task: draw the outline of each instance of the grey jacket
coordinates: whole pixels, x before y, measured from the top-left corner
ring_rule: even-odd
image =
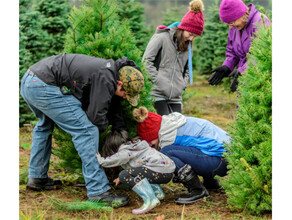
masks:
[[[174,172],[175,168],[175,163],[167,156],[161,153],[155,149],[149,146],[149,144],[145,141],[139,140],[133,143],[121,145],[118,152],[108,157],[104,158],[97,154],[97,158],[100,165],[104,167],[113,167],[120,166],[124,169],[139,167],[145,167],[155,172],[164,173],[170,173]]]
[[[148,44],[143,57],[143,61],[146,68],[147,72],[152,78],[152,82],[154,83],[151,94],[157,99],[161,100],[182,101],[182,94],[183,90],[187,87],[188,83],[189,76],[188,67],[185,73],[185,77],[183,77],[183,73],[188,59],[188,51],[182,52],[177,52],[177,47],[173,41],[174,29],[170,28],[166,28],[160,29],[158,28]],[[160,50],[161,48],[161,58],[158,69],[155,66],[156,58]]]

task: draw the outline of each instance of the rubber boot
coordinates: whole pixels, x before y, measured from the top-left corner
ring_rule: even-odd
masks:
[[[154,192],[156,197],[160,200],[162,200],[165,196],[165,195],[160,185],[161,184],[151,184],[151,186]]]
[[[212,178],[214,177],[206,178],[208,177],[203,177],[204,179],[203,184],[205,188],[209,191],[220,192],[224,191],[223,185],[222,187],[219,183],[219,180],[217,179]]]
[[[144,178],[131,189],[138,194],[144,201],[143,205],[139,208],[137,209],[133,209],[132,212],[133,214],[137,214],[136,215],[145,213],[152,209],[159,204],[160,204],[160,202],[156,196],[150,184],[146,178]]]
[[[183,184],[188,190],[188,193],[180,196],[176,201],[177,204],[191,204],[198,201],[203,199],[205,197],[210,200],[210,196],[208,192],[201,182],[196,173],[191,169],[190,164],[189,166],[188,164],[181,168],[186,170],[179,170],[178,173],[178,178],[179,182]]]

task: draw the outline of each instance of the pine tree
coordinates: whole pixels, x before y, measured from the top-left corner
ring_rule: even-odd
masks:
[[[234,209],[240,209],[255,214],[259,214],[267,211],[271,211],[272,205],[271,199],[272,193],[272,97],[272,27],[268,28],[260,28],[257,34],[257,38],[254,38],[250,48],[250,54],[247,55],[248,61],[248,65],[244,75],[239,78],[239,82],[238,91],[240,94],[238,101],[237,119],[234,124],[230,126],[229,132],[233,141],[227,146],[228,152],[225,156],[229,164],[228,178],[222,180],[222,183],[228,196],[228,203]]]
[[[58,54],[63,50],[64,46],[65,37],[66,31],[69,26],[68,15],[70,11],[70,6],[67,0],[39,0],[36,5],[35,8],[36,11],[40,12],[42,19],[41,25],[43,30],[47,32],[49,36],[48,37],[48,46],[49,50],[47,52],[46,56],[50,56],[53,55]]]
[[[144,17],[143,18],[144,12],[144,6],[137,0],[117,0],[118,5],[117,9],[117,13],[121,21],[127,19],[129,23],[130,27],[131,30],[135,38],[136,43],[135,44],[143,53],[146,48],[147,44],[150,39],[151,35],[150,29],[146,27],[146,25]]]
[[[184,11],[185,7],[183,6],[173,6],[175,7],[167,8],[166,9],[166,10],[162,12],[163,16],[163,22],[162,24],[167,26],[171,24],[176,22],[180,22],[182,19],[184,15],[187,11],[188,10]]]
[[[140,99],[139,106],[144,106],[153,111],[153,101],[149,93],[151,89],[151,82],[149,81],[141,62],[142,52],[135,46],[135,39],[128,21],[121,21],[117,13],[117,5],[115,0],[86,0],[82,6],[78,9],[74,7],[69,18],[71,25],[67,32],[65,46],[65,52],[70,53],[79,53],[107,59],[113,59],[115,60],[125,56],[134,61],[138,66],[142,67],[142,71],[145,79],[145,88],[140,94]],[[72,173],[76,174],[81,172],[81,162],[79,157],[69,136],[59,129],[55,129],[55,139],[57,144],[62,147],[53,150],[62,161],[62,166]],[[133,108],[126,100],[122,103],[125,122],[131,136],[133,137],[137,135],[136,128],[136,123],[132,117],[132,112]],[[102,146],[102,140],[104,135],[110,128],[106,132],[100,135],[100,146]],[[99,147],[100,152],[103,147]]]
[[[210,71],[215,68],[222,65],[222,64],[225,59],[225,55],[227,42],[228,30],[228,26],[220,20],[219,12],[219,8],[220,2],[217,0],[209,7],[205,20],[205,24],[203,33],[201,37],[197,37],[194,42],[194,51],[193,62],[195,65],[195,69],[198,71],[199,75],[210,74]]]
[[[19,55],[19,75],[20,80],[29,67],[40,60],[51,55],[58,54],[63,48],[64,38],[66,30],[68,26],[67,15],[69,11],[69,3],[65,0],[42,0],[38,1],[20,0],[19,3]],[[22,97],[19,95],[19,104],[20,109],[19,120],[20,126],[24,123],[30,123],[37,119],[28,107]]]

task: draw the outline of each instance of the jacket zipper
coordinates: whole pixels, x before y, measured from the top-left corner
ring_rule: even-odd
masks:
[[[170,100],[172,95],[173,89],[173,82],[175,70],[176,65],[178,57],[179,52],[177,52],[176,55],[175,63],[174,63],[172,75],[171,82],[171,88],[170,95],[168,99],[169,100]]]

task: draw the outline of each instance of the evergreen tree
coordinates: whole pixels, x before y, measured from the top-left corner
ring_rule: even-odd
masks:
[[[202,36],[195,38],[194,45],[194,50],[193,63],[195,64],[195,68],[200,75],[209,74],[211,70],[217,67],[222,65],[222,64],[225,59],[225,55],[227,42],[228,30],[228,25],[222,22],[219,15],[219,8],[220,2],[217,0],[215,0],[214,4],[211,5],[206,16],[204,30]]]
[[[40,13],[32,9],[33,3],[28,0],[20,0],[19,3],[19,74],[20,80],[27,70],[29,66],[36,62],[43,57],[42,53],[46,53],[47,47],[47,42],[46,40],[48,36],[42,29],[40,24],[41,18]],[[36,118],[29,108],[26,103],[20,95],[19,97],[19,121],[20,125],[36,120]]]
[[[65,0],[42,0],[36,1],[24,0],[20,0],[19,3],[19,55],[19,74],[20,80],[31,65],[46,57],[59,53],[63,48],[64,38],[66,30],[69,24],[67,20],[67,16],[69,11],[69,3]],[[26,104],[22,97],[19,95],[19,120],[20,126],[24,123],[30,123],[36,119],[34,115]]]
[[[136,43],[135,43],[138,48],[139,48],[143,53],[145,49],[149,40],[150,40],[151,34],[150,29],[146,27],[146,25],[144,17],[143,18],[144,12],[144,6],[137,0],[117,0],[118,5],[117,9],[117,13],[121,21],[125,21],[126,18],[129,22],[130,28],[135,38]]]
[[[117,5],[115,0],[85,0],[83,5],[78,9],[74,7],[69,18],[71,25],[67,32],[65,46],[65,52],[70,53],[79,53],[107,59],[118,59],[124,56],[128,57],[130,60],[134,60],[137,65],[141,67],[145,80],[145,88],[140,94],[140,99],[139,106],[144,106],[153,111],[153,101],[149,93],[151,89],[151,83],[141,63],[142,52],[135,46],[135,38],[132,32],[128,21],[123,20],[121,21],[117,13]],[[54,153],[63,161],[61,165],[69,171],[76,174],[81,172],[81,162],[79,157],[69,136],[59,129],[55,129],[55,139],[57,144],[62,147],[54,149]],[[133,137],[137,135],[136,128],[136,123],[132,117],[132,112],[133,108],[126,100],[122,103],[125,122],[131,136]],[[102,140],[104,135],[110,128],[106,132],[100,135],[100,146],[102,146]],[[101,152],[102,147],[98,148]]]
[[[180,22],[182,19],[184,15],[187,11],[188,10],[184,11],[185,7],[183,6],[177,7],[179,6],[174,6],[176,7],[166,8],[166,10],[162,12],[163,16],[163,25],[165,25],[167,26],[171,24],[176,22]]]
[[[232,141],[227,147],[228,151],[225,155],[229,165],[228,178],[222,180],[222,184],[228,197],[228,202],[233,209],[241,209],[255,214],[259,214],[267,211],[271,211],[272,205],[271,199],[272,193],[272,97],[272,27],[268,28],[260,28],[257,34],[258,37],[253,39],[250,49],[250,54],[247,55],[248,61],[248,65],[244,75],[239,78],[239,83],[238,90],[240,94],[238,101],[237,119],[234,124],[230,126],[229,131]]]
[[[69,26],[68,16],[70,11],[70,6],[67,0],[39,0],[36,5],[35,9],[41,14],[42,18],[41,27],[42,25],[42,30],[46,31],[49,35],[47,40],[48,42],[48,46],[49,50],[47,52],[46,56],[54,55],[59,53],[63,50],[64,46],[65,37],[66,31]]]

